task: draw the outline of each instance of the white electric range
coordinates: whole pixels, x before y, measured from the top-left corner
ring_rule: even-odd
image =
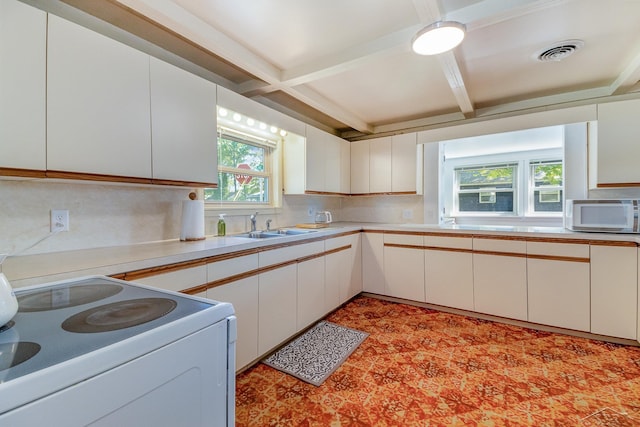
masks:
[[[234,426],[234,416],[236,319],[231,305],[100,276],[76,279],[16,289],[20,309],[12,321],[0,328],[0,426],[62,425],[67,426]]]

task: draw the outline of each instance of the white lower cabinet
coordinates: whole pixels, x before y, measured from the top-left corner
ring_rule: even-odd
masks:
[[[528,321],[532,322],[582,331],[590,331],[590,279],[589,244],[569,243],[527,242]]]
[[[362,233],[362,271],[363,291],[384,295],[385,291],[384,266],[384,240],[383,233],[371,232]]]
[[[384,236],[384,263],[385,295],[411,300],[425,302],[424,260],[423,241],[422,235],[390,234],[385,233]]]
[[[325,306],[325,257],[317,257],[298,263],[297,268],[297,326],[296,330],[300,331],[322,317],[326,313]]]
[[[258,350],[259,355],[265,354],[296,333],[297,315],[297,267],[295,263],[286,266],[262,273],[259,277]]]
[[[473,270],[474,308],[477,312],[526,321],[527,317],[527,275],[526,240],[506,240],[492,239],[473,237]]]
[[[424,239],[425,250],[424,255],[424,261],[425,271],[424,276],[425,284],[426,302],[439,305],[473,311],[474,307],[472,237],[432,236],[426,235]]]
[[[207,289],[207,298],[219,301],[229,302],[233,305],[237,321],[236,364],[236,370],[242,369],[258,357],[258,314],[259,310],[258,283],[258,276],[253,276],[211,288]]]
[[[616,246],[598,245],[592,243],[590,256],[591,260],[591,333],[636,340],[637,336],[637,321],[638,303],[637,266],[638,252],[635,244],[624,246]]]
[[[327,253],[325,256],[325,311],[330,312],[348,300],[362,291],[362,279],[361,256],[360,233],[329,239],[325,241],[325,250]]]
[[[208,283],[214,283],[219,280],[228,278],[238,275],[237,280],[207,289],[206,297],[213,300],[229,302],[233,305],[237,321],[236,364],[236,370],[242,369],[258,357],[258,324],[259,302],[258,292],[259,286],[259,279],[257,275],[241,278],[242,274],[258,268],[258,254],[253,254],[207,264]]]

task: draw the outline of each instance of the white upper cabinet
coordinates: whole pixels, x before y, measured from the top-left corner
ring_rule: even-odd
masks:
[[[47,105],[47,169],[52,170],[117,176],[151,178],[151,144],[149,74],[149,56],[114,40],[55,16],[49,14]]]
[[[351,142],[351,194],[397,193],[422,194],[422,146],[417,144],[417,133],[410,133],[366,140]]]
[[[640,170],[636,161],[640,155],[640,144],[638,144],[638,135],[640,135],[640,99],[606,103],[597,105],[597,141],[591,141],[590,147],[592,160],[590,164],[590,187],[627,187],[640,186]]]
[[[386,193],[391,192],[392,188],[391,180],[392,176],[391,170],[392,160],[392,137],[385,137],[368,140],[370,144],[369,151],[370,174],[369,181],[369,193]]]
[[[350,154],[348,141],[310,126],[306,126],[306,140],[295,138],[286,138],[284,146],[284,168],[285,194],[312,194],[316,193],[341,194],[350,194]]]
[[[216,85],[195,75],[152,57],[150,65],[152,143],[153,147],[152,155],[153,177],[156,180],[165,180],[215,184],[217,180],[217,139],[216,116]]]
[[[351,194],[368,194],[370,185],[369,180],[370,171],[369,158],[369,141],[366,140],[351,142],[350,146],[351,156],[350,160],[351,172]]]
[[[391,147],[392,151],[391,156],[391,191],[400,193],[404,192],[422,194],[422,145],[417,145],[417,133],[410,133],[393,136]]]
[[[0,142],[0,168],[30,169],[43,171],[46,167],[45,110],[46,58],[46,13],[16,0],[0,0]]]

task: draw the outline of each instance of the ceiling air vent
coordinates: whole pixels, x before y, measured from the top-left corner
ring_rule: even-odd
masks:
[[[546,48],[537,55],[537,59],[542,62],[556,61],[560,61],[566,58],[582,47],[584,44],[584,42],[580,40],[569,40],[557,43],[552,47]]]

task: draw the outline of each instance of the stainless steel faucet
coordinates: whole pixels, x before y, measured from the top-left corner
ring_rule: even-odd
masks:
[[[257,230],[256,227],[256,221],[258,213],[257,211],[256,213],[251,215],[250,218],[251,223],[251,227],[250,231],[253,232]]]
[[[270,231],[270,227],[271,225],[272,219],[267,219],[266,222],[266,231]]]

